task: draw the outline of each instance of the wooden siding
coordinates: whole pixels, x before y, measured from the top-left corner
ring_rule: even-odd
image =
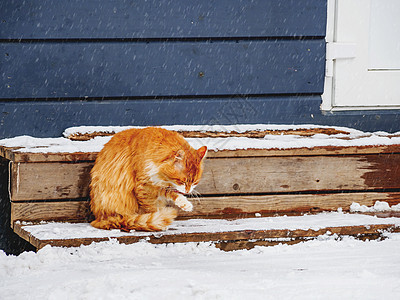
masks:
[[[315,22],[325,15],[326,1],[316,0],[287,0],[283,1],[251,0],[231,0],[227,1],[215,0],[202,0],[190,1],[186,0],[160,1],[156,0],[146,1],[85,1],[76,0],[68,1],[58,1],[50,0],[28,1],[2,0],[0,4],[0,18],[3,22],[0,26],[0,38],[5,39],[107,39],[191,38],[263,37],[312,36],[325,36],[325,22]]]
[[[120,1],[113,3],[99,0],[87,1],[56,1],[50,0],[22,1],[2,0],[0,4],[0,83],[0,138],[26,134],[42,137],[59,136],[66,127],[81,125],[133,125],[273,123],[280,124],[307,123],[353,127],[366,131],[386,130],[391,132],[400,131],[400,114],[395,111],[375,111],[327,114],[322,114],[320,108],[324,74],[326,11],[326,0],[228,0]]]
[[[131,97],[213,95],[244,94],[323,93],[323,83],[325,43],[321,40],[299,41],[269,41],[258,41],[220,42],[146,43],[72,43],[6,44],[0,46],[0,52],[10,54],[2,66],[2,71],[6,78],[6,84],[0,85],[0,99],[17,98],[112,97],[127,96]]]
[[[51,99],[40,101],[8,101],[0,102],[0,137],[9,137],[28,134],[38,137],[60,136],[66,127],[85,125],[136,125],[140,126],[186,124],[205,125],[259,123],[292,123],[296,120],[301,123],[314,123],[311,115],[315,116],[319,115],[320,96],[316,95],[301,96],[297,95],[289,95],[283,96],[279,95],[271,97],[263,96],[258,97],[206,98],[207,97],[180,99],[153,99],[117,100],[113,99],[84,101],[58,101]],[[381,119],[391,124],[389,119]]]
[[[311,123],[311,118],[318,115],[323,85],[325,58],[325,45],[326,1],[314,0],[202,1],[121,1],[110,3],[98,0],[81,2],[73,1],[64,2],[45,0],[31,2],[4,0],[0,4],[0,71],[3,75],[0,79],[0,138],[24,134],[39,136],[58,136],[64,128],[76,125],[128,125],[273,123]]]

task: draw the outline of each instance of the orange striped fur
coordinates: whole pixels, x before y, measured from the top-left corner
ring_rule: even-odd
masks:
[[[197,150],[193,149],[178,133],[155,127],[150,127],[143,129],[129,129],[116,134],[104,147],[99,154],[91,173],[90,195],[91,199],[91,209],[96,219],[91,223],[95,228],[109,229],[156,231],[165,230],[177,216],[176,208],[166,206],[171,202],[185,211],[191,211],[193,207],[184,194],[190,194],[198,183],[202,174],[202,164],[208,149],[204,146]]]

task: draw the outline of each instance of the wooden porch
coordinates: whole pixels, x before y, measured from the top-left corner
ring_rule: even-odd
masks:
[[[256,130],[177,130],[194,143],[211,144],[202,180],[197,189],[201,196],[191,200],[194,206],[193,212],[179,212],[178,231],[172,225],[170,230],[164,233],[133,233],[121,236],[114,233],[113,237],[124,243],[133,243],[144,239],[154,243],[211,241],[222,249],[228,250],[280,243],[293,243],[313,238],[323,234],[351,235],[361,238],[381,238],[383,231],[400,231],[399,212],[391,211],[369,213],[385,218],[376,219],[370,216],[361,223],[330,224],[328,219],[336,214],[326,214],[327,226],[320,228],[255,228],[244,222],[242,227],[214,231],[200,227],[193,231],[179,230],[192,225],[193,220],[200,219],[206,223],[212,218],[217,226],[225,220],[241,220],[252,217],[254,222],[274,222],[273,217],[314,215],[326,212],[340,211],[347,215],[353,202],[370,207],[378,201],[385,201],[391,206],[400,204],[400,135],[360,133],[354,134],[341,128],[307,128]],[[90,147],[79,148],[74,152],[52,152],[51,147],[57,146],[58,140],[44,141],[28,149],[21,143],[20,147],[1,145],[2,167],[9,170],[9,195],[11,203],[11,225],[16,233],[39,249],[48,244],[56,246],[76,246],[109,239],[108,235],[100,230],[104,236],[79,236],[77,227],[77,237],[57,238],[57,232],[65,230],[61,226],[55,234],[45,237],[35,234],[31,224],[54,222],[69,222],[88,225],[92,217],[89,210],[88,189],[90,178],[89,173],[97,154]],[[99,130],[98,132],[72,134],[63,140],[75,140],[73,145],[89,145],[93,136],[106,136],[114,133]],[[298,145],[293,147],[263,147],[256,144],[265,140],[276,141],[285,144],[285,139]],[[243,139],[250,147],[230,147],[228,139],[233,137]]]

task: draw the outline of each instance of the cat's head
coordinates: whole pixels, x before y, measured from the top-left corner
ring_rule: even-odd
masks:
[[[207,152],[207,147],[203,146],[197,150],[191,149],[174,151],[168,155],[168,157],[159,163],[152,162],[147,166],[149,178],[155,185],[176,191],[183,194],[190,194],[198,184],[202,175],[203,169],[203,162]]]

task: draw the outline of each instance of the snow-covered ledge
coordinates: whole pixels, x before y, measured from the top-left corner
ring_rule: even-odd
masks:
[[[391,134],[384,132],[365,133],[354,129],[339,127],[334,127],[311,125],[229,125],[225,126],[185,125],[176,125],[174,126],[160,126],[167,129],[178,131],[197,131],[230,132],[263,131],[280,131],[280,134],[267,134],[262,138],[253,138],[238,136],[234,137],[192,138],[187,138],[187,141],[196,149],[206,144],[210,151],[235,150],[258,149],[289,149],[323,147],[336,147],[381,146],[396,145],[400,144],[400,133]],[[85,141],[77,141],[71,140],[65,137],[51,138],[38,138],[27,136],[20,136],[12,138],[0,140],[0,146],[12,148],[19,148],[13,151],[24,153],[79,153],[99,152],[105,144],[110,140],[111,136],[97,136],[92,139]],[[115,133],[130,128],[142,128],[140,127],[119,127],[84,126],[65,129],[64,136],[68,136],[72,134],[86,134],[94,132],[111,132]],[[332,128],[342,133],[334,134],[323,134],[319,133],[308,136],[293,133],[289,134],[283,134],[285,130],[308,130],[316,128]]]

